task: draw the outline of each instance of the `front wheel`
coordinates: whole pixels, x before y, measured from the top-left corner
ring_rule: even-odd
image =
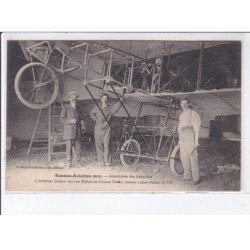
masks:
[[[171,171],[174,176],[182,176],[184,172],[180,157],[180,146],[178,145],[176,145],[171,154],[170,161],[170,167]]]
[[[127,167],[131,167],[135,166],[138,162],[140,158],[141,149],[139,144],[136,140],[132,139],[130,139],[125,141],[121,149],[120,159],[123,166]]]
[[[58,80],[55,73],[51,68],[47,66],[42,63],[36,62],[31,63],[27,64],[21,68],[18,72],[16,76],[14,86],[15,84],[15,91],[20,101],[25,105],[30,108],[35,109],[40,109],[45,108],[51,105],[56,99],[59,91],[59,87]]]

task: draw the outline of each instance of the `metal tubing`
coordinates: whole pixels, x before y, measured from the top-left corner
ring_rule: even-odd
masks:
[[[51,162],[51,104],[48,109],[48,162]],[[52,126],[53,128],[53,125]]]
[[[84,61],[84,65],[88,64],[87,63],[87,59],[88,53],[89,45],[87,42],[85,53]]]
[[[117,48],[112,47],[112,46],[100,44],[101,43],[92,42],[95,44],[97,44],[105,48],[105,47],[108,48],[116,50],[116,53],[119,52],[123,54],[126,54],[134,57],[141,60],[145,60],[146,59],[139,56],[135,55],[131,53],[129,52],[131,51],[128,52],[121,50]]]
[[[171,149],[175,149],[174,148],[176,144],[176,140],[175,142],[176,137],[176,133],[174,133],[172,137],[172,139],[169,152],[167,157],[167,161],[170,159],[172,151]]]
[[[131,119],[131,117],[129,113],[124,104],[115,90],[112,84],[112,82],[110,85],[115,94],[120,102],[120,103],[124,109],[128,117]],[[146,145],[151,154],[153,155],[152,151],[148,145],[145,139],[141,133],[141,132],[138,128],[135,123],[133,125],[139,134],[141,138]]]
[[[110,53],[110,57],[108,71],[108,77],[111,77],[111,72],[112,64],[113,54],[113,50],[111,50]]]
[[[31,52],[30,51],[30,49],[40,45],[47,44],[50,50],[51,48],[51,47],[48,41],[43,41],[41,42],[40,42],[31,46],[27,47],[27,51]]]
[[[90,80],[87,81],[87,83],[92,83],[101,81],[106,80],[106,77],[104,77],[102,78]]]
[[[60,52],[61,54],[66,55],[64,56],[70,59],[81,66],[82,68],[83,66],[83,64],[81,62],[74,58],[70,56],[65,53],[60,49],[58,47],[54,46],[54,48]]]
[[[72,50],[86,45],[88,44],[85,42],[71,47],[70,46],[70,50]]]
[[[40,118],[41,115],[43,111],[43,109],[40,109],[39,112],[35,125],[31,138],[31,140],[28,148],[27,155],[28,157],[30,154],[30,153],[33,142],[37,128]]]
[[[171,137],[168,137],[168,138],[163,146],[160,151],[159,153],[160,155],[167,144]],[[171,135],[172,135],[172,134],[171,133]]]
[[[88,92],[92,99],[95,103],[98,108],[109,125],[116,138],[117,139],[119,144],[119,149],[120,147],[120,143],[121,143],[118,136],[117,135],[115,131],[111,125],[109,121],[98,104],[94,97],[89,89],[85,84],[84,86],[85,88]]]
[[[48,57],[46,64],[45,63],[45,68],[43,72],[42,71],[42,75],[40,79],[39,78],[39,83],[42,81],[46,70],[48,66],[49,61],[51,53],[50,51]]]
[[[203,55],[204,46],[204,42],[201,42],[200,56],[199,59],[198,75],[197,80],[197,90],[200,90],[201,79],[202,73]]]
[[[124,84],[123,83],[118,81],[111,77],[110,80],[110,81],[115,83],[119,85],[120,87],[124,87]],[[125,84],[125,86],[126,86],[126,85]]]
[[[90,54],[89,53],[89,57],[90,57],[100,54],[105,53],[111,50],[112,49],[105,49],[107,50],[100,51]]]
[[[128,151],[124,151],[120,150],[120,154],[122,154],[126,156],[131,156],[135,157],[142,158],[150,159],[159,161],[168,162],[169,159],[166,157],[157,157],[146,155],[140,155],[129,153],[126,152]]]
[[[162,129],[161,135],[158,147],[156,154],[156,157],[158,157],[159,152],[162,140],[163,134],[165,129],[166,128]],[[165,122],[165,127],[166,127],[168,120],[172,104],[172,98],[169,105],[169,107]]]
[[[113,62],[127,60],[132,60],[133,57],[131,56],[128,57],[120,58],[113,60]]]
[[[169,47],[168,57],[167,68],[169,72],[170,64],[170,60],[171,54],[172,44],[170,41],[169,46]]]
[[[111,77],[110,80],[110,81],[115,83],[121,87],[124,87],[124,84],[118,81]],[[125,84],[125,86],[126,86],[126,85]]]
[[[154,130],[159,129],[164,129],[167,127],[161,126],[146,126],[140,125],[136,127],[141,128],[146,128]]]
[[[87,84],[95,88],[102,90],[102,88],[92,84],[86,81],[83,81],[78,78],[67,73],[64,75],[66,75],[78,81],[83,84],[89,83]],[[108,92],[114,94],[114,92],[109,90],[107,90]]]
[[[200,58],[195,59],[194,61],[181,71],[178,75],[174,77],[165,84],[163,85],[165,86],[162,86],[161,90],[166,86],[176,79],[181,75],[184,73],[182,72],[184,72],[189,68],[195,63],[198,61],[199,61]],[[202,55],[205,55],[207,53],[209,52],[207,52]]]
[[[133,126],[132,131],[130,138],[131,140],[134,133],[135,128],[134,124],[136,125],[138,121],[142,108],[143,105],[141,101],[139,104],[140,105],[139,108],[138,113],[136,117],[136,119],[133,125],[132,123]]]
[[[129,77],[128,70],[129,72],[128,65],[128,60],[126,63],[124,77],[123,82],[126,86],[126,82],[127,80]],[[132,42],[130,40],[129,42],[129,46],[128,53],[130,53],[131,49]],[[128,78],[127,77],[128,74]]]
[[[84,80],[87,81],[88,75],[88,71],[89,67],[85,67],[85,71],[86,69],[84,76]],[[85,66],[86,65],[87,65],[89,61],[89,56],[87,55],[86,54],[87,58]]]
[[[63,54],[61,66],[61,70],[63,70],[65,58],[65,54]]]
[[[133,75],[134,65],[134,58],[133,56],[131,68],[131,72],[129,81],[129,85],[132,86]]]

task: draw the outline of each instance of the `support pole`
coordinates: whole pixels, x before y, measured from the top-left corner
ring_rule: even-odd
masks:
[[[126,85],[127,84],[129,84],[130,75],[128,71],[129,71],[129,69],[128,64],[129,64],[127,60],[126,64],[124,76],[124,81],[122,82]],[[133,42],[129,41],[129,47],[128,52],[130,55],[131,49],[132,43]],[[134,58],[133,56],[132,58]]]
[[[172,50],[172,44],[170,41],[169,46],[168,57],[167,66],[167,70],[169,74],[169,81],[171,81],[170,65],[171,54]],[[169,84],[168,92],[170,92],[170,86],[172,85]]]
[[[167,83],[162,86],[161,90],[164,90],[165,87],[171,83],[180,76],[193,65],[198,61],[199,61],[199,58],[196,59],[190,64],[180,72],[179,71],[178,75],[169,80]],[[206,51],[204,54],[207,53]]]
[[[89,44],[87,44],[85,52],[84,65],[87,66],[89,61],[89,54],[88,56],[89,52],[88,50],[89,48]],[[86,72],[85,70],[84,80],[87,81],[88,73],[88,68],[90,67],[87,67],[85,68]]]
[[[88,64],[87,63],[88,52],[89,44],[86,45],[84,60],[84,65]]]
[[[119,144],[119,149],[120,147],[120,142],[119,138],[116,133],[112,126],[111,125],[109,121],[98,104],[96,100],[89,89],[85,84],[84,86],[85,88],[91,97],[92,99],[95,103],[95,104],[102,114],[105,119],[109,125],[116,138],[117,139]]]
[[[173,99],[171,99],[169,106],[168,112],[166,118],[165,122],[164,127],[161,132],[161,135],[158,147],[156,154],[156,157],[158,157],[159,152],[162,140],[163,134],[165,130],[169,117],[172,105]]]
[[[163,43],[162,55],[161,59],[161,63],[160,67],[159,74],[157,81],[157,91],[159,94],[160,90],[160,86],[162,74],[162,69],[163,59],[165,55],[165,40]]]
[[[51,162],[51,104],[48,109],[48,162]]]
[[[170,41],[169,46],[168,56],[167,67],[168,72],[169,71],[170,65],[170,60],[172,47],[172,43]]]
[[[197,90],[200,90],[201,81],[202,71],[203,58],[204,42],[201,42],[200,56],[199,59],[198,75],[197,80]]]
[[[133,75],[134,67],[134,56],[132,59],[131,70],[130,74],[129,85],[132,86]]]
[[[131,117],[127,109],[117,93],[114,88],[112,84],[112,82],[110,85],[112,89],[117,97],[121,105],[124,109],[128,117],[131,119]],[[152,155],[153,155],[153,153],[145,139],[142,134],[138,127],[137,127],[135,123],[133,123],[134,128],[136,129],[140,136],[143,141]]]
[[[108,71],[108,77],[112,77],[111,76],[112,71],[111,73],[112,66],[113,54],[113,48],[110,52],[110,57]]]
[[[143,105],[141,101],[139,104],[139,108],[138,113],[136,117],[136,119],[134,123],[136,125],[138,121],[139,117],[141,113],[142,107]],[[132,131],[130,138],[131,140],[135,129],[135,126],[133,126]]]
[[[42,113],[43,109],[40,109],[39,112],[35,125],[31,138],[27,153],[27,156],[31,155],[30,154],[31,149],[33,142],[36,132],[40,118]]]

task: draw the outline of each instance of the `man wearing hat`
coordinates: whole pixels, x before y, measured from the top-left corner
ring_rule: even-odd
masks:
[[[68,96],[69,98],[69,104],[64,106],[61,113],[60,118],[61,123],[64,125],[63,140],[67,141],[66,142],[66,167],[71,167],[72,161],[72,153],[74,156],[74,162],[77,166],[81,166],[79,164],[81,156],[81,129],[84,124],[83,120],[83,116],[79,106],[78,107],[77,102],[78,96],[76,92],[70,92]]]

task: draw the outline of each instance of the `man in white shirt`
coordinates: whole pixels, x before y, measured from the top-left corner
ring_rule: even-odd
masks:
[[[200,177],[198,159],[198,155],[197,148],[199,145],[199,136],[201,124],[201,119],[198,113],[190,108],[190,100],[187,98],[181,100],[180,104],[183,111],[182,112],[179,117],[179,122],[178,129],[179,135],[180,155],[182,163],[184,169],[184,173],[183,180],[185,181],[193,179],[195,185],[200,183]]]

